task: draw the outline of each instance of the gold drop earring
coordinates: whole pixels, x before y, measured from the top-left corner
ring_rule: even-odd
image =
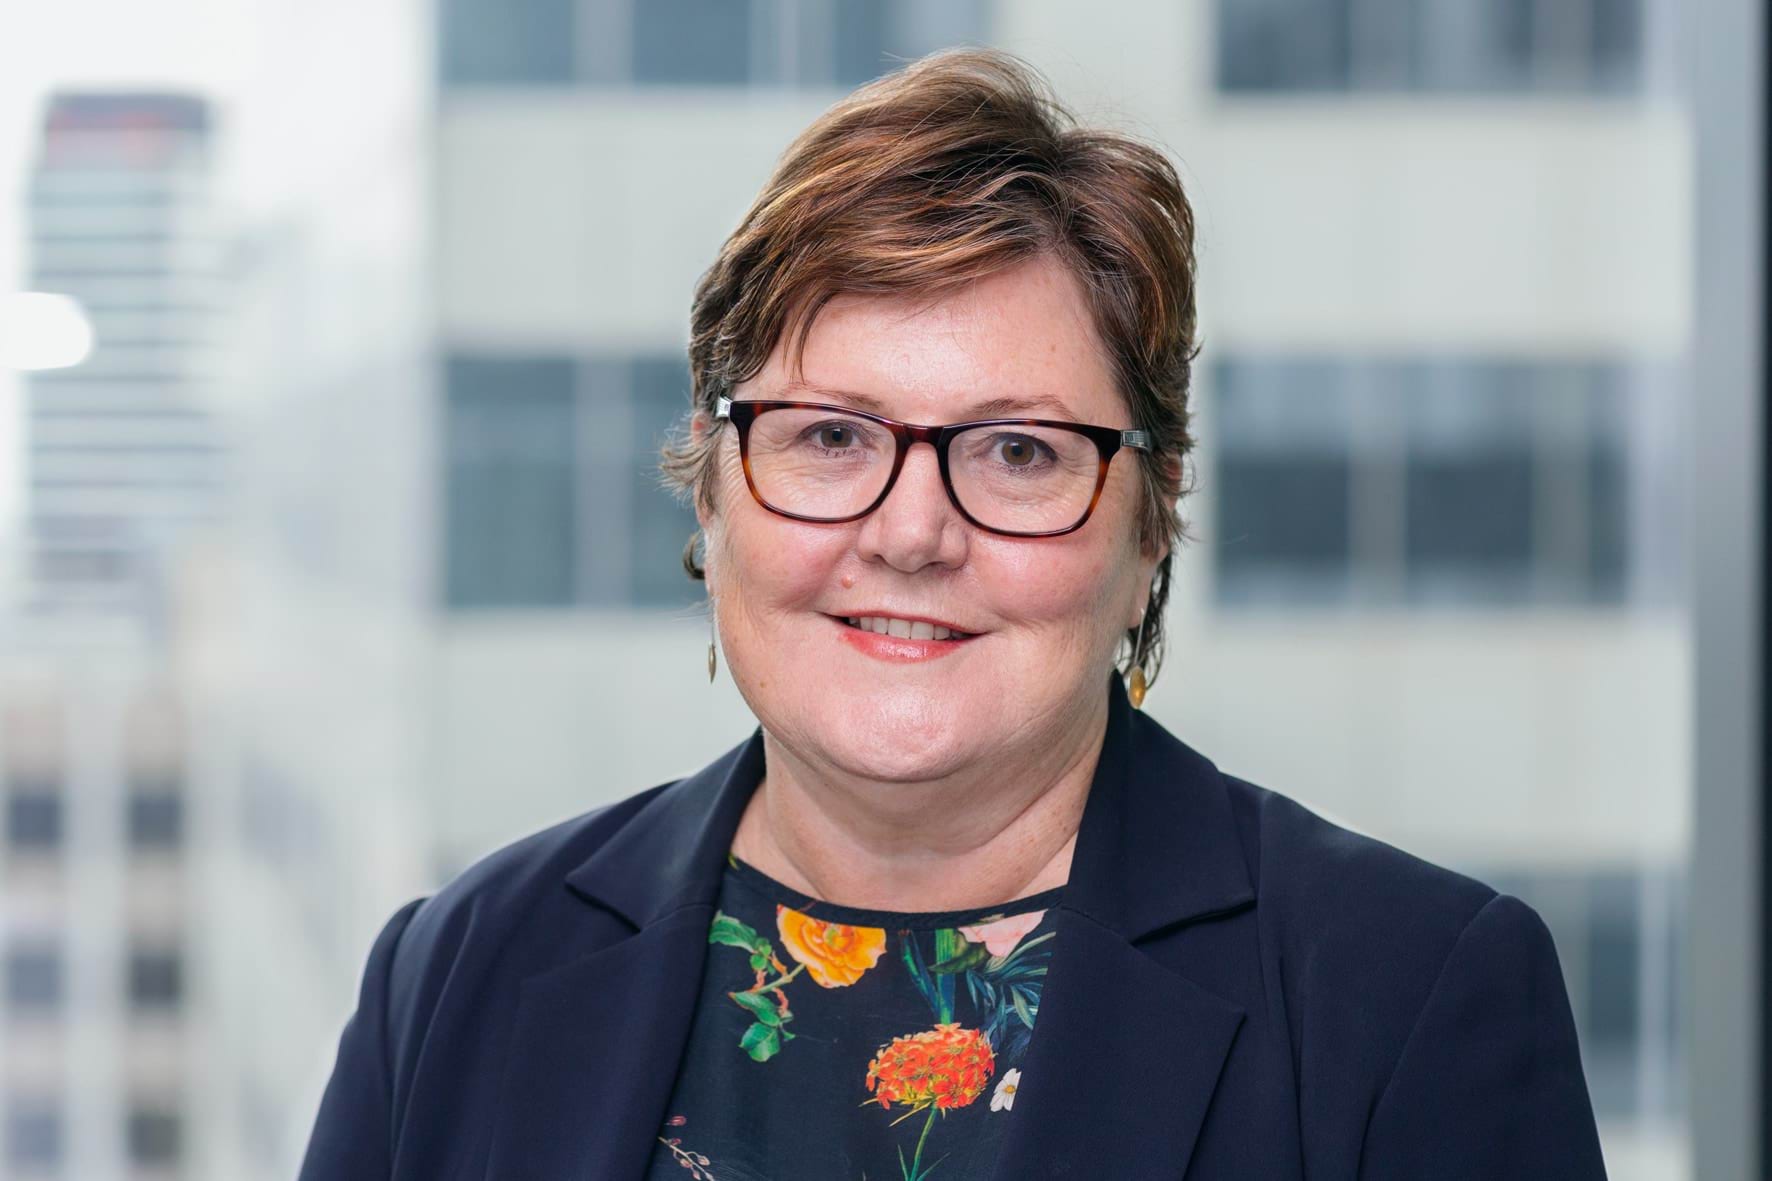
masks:
[[[1146,680],[1142,665],[1142,657],[1144,649],[1145,631],[1149,612],[1148,607],[1141,616],[1138,633],[1138,639],[1135,648],[1134,660],[1129,679],[1128,695],[1133,708],[1141,708],[1147,689]]]

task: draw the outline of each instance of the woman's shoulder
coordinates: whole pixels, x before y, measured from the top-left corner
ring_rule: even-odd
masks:
[[[1498,892],[1475,877],[1417,855],[1341,821],[1331,819],[1287,794],[1220,771],[1245,841],[1245,847],[1260,894],[1296,907],[1366,911],[1405,902],[1424,915],[1441,910],[1449,917],[1471,915]]]
[[[1255,885],[1254,921],[1262,991],[1290,1048],[1302,1123],[1309,1129],[1363,1129],[1355,1151],[1368,1160],[1387,1160],[1386,1175],[1428,1176],[1449,1161],[1532,1160],[1543,1166],[1511,1169],[1516,1175],[1602,1176],[1571,1007],[1551,932],[1530,905],[1479,880],[1323,817],[1290,797],[1222,773]]]
[[[470,903],[480,906],[529,903],[538,892],[558,892],[565,875],[614,836],[653,801],[683,781],[675,780],[642,789],[619,799],[592,808],[512,840],[469,863],[439,888],[434,898],[446,907]]]
[[[1285,794],[1221,772],[1244,841],[1246,857],[1256,882],[1257,910],[1263,929],[1284,960],[1314,973],[1369,980],[1382,989],[1381,979],[1419,999],[1461,949],[1479,941],[1521,956],[1554,958],[1554,948],[1544,922],[1528,904],[1478,879],[1326,818]]]
[[[605,939],[619,931],[619,921],[584,905],[566,886],[567,876],[626,826],[635,815],[682,780],[653,786],[562,820],[504,844],[476,859],[429,894],[408,903],[390,919],[381,940],[389,944],[392,984],[397,995],[403,987],[423,991],[424,983],[452,974],[474,975],[495,961],[512,970],[536,971],[577,951],[570,935]]]

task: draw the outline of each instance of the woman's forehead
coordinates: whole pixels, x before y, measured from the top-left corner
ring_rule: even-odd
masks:
[[[1122,405],[1107,358],[1080,288],[1067,269],[1043,259],[986,277],[939,299],[842,295],[831,301],[814,320],[797,367],[781,343],[756,381],[756,395],[835,402],[909,421],[937,422],[998,416],[1050,417],[1105,423]]]
[[[1042,389],[1028,388],[1004,394],[993,394],[984,389],[938,391],[940,404],[946,416],[955,420],[1009,417],[1080,419],[1083,413],[1076,407],[1087,402],[1075,396],[1068,397]],[[903,418],[902,407],[908,399],[879,396],[864,390],[822,385],[803,380],[790,380],[777,392],[783,399],[833,403],[889,417]]]

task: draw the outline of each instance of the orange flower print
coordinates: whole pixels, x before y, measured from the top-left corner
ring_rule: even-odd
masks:
[[[865,1085],[883,1109],[897,1103],[917,1110],[931,1106],[944,1110],[969,1106],[983,1091],[996,1066],[990,1044],[980,1031],[960,1027],[957,1023],[941,1023],[933,1029],[893,1039],[869,1062]]]
[[[812,978],[825,988],[845,987],[854,983],[879,960],[886,948],[886,933],[883,929],[828,923],[778,904],[778,926],[783,942],[793,958],[804,964]]]

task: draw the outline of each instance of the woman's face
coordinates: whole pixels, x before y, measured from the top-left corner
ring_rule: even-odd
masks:
[[[1056,756],[1104,706],[1103,685],[1124,628],[1137,625],[1158,555],[1143,556],[1137,542],[1138,472],[1135,451],[1117,454],[1095,511],[1080,530],[1052,538],[1021,539],[990,534],[967,524],[946,496],[932,447],[912,446],[889,496],[870,516],[843,524],[799,523],[764,510],[746,488],[735,429],[723,427],[706,561],[726,666],[769,735],[804,759],[874,780],[913,781],[966,773],[996,761],[1025,766],[1034,752]],[[840,296],[821,312],[807,338],[801,375],[793,375],[780,345],[761,373],[735,390],[736,399],[791,399],[852,405],[912,423],[941,424],[987,417],[1041,417],[1126,428],[1132,426],[1076,281],[1061,264],[1042,258],[988,278],[933,305],[873,297]],[[859,616],[941,623],[971,636],[961,640],[896,640],[849,626]]]

